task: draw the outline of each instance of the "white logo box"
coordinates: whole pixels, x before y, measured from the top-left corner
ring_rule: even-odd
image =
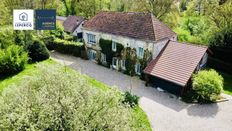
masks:
[[[13,24],[14,30],[33,30],[34,28],[34,10],[27,9],[25,10],[21,10],[15,9],[17,10],[13,10]]]

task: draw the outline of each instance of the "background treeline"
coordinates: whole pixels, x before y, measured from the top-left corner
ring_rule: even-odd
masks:
[[[12,24],[12,15],[13,9],[22,9],[26,8],[43,9],[58,9],[56,14],[62,16],[75,15],[79,15],[83,16],[88,19],[95,15],[100,11],[104,11],[135,12],[145,12],[154,14],[158,18],[165,23],[171,28],[178,34],[178,41],[204,45],[208,46],[212,49],[214,53],[213,57],[227,63],[232,63],[231,58],[232,53],[231,46],[231,41],[232,7],[232,0],[3,0],[0,4],[0,26]]]

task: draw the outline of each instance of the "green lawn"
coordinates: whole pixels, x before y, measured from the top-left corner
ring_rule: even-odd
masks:
[[[223,76],[224,80],[224,93],[231,95],[232,95],[232,75],[220,72],[222,73],[219,73]]]
[[[26,66],[26,69],[14,76],[6,78],[0,78],[0,93],[1,93],[3,89],[13,84],[15,85],[19,85],[24,79],[26,79],[31,76],[40,75],[37,69],[37,64],[30,64]],[[133,110],[132,108],[132,113],[134,117],[133,121],[133,125],[137,127],[137,129],[142,130],[150,131],[152,130],[148,119],[146,115],[142,110],[142,109],[137,106]],[[91,84],[95,87],[104,91],[108,90],[112,87],[110,87],[86,75],[83,75],[79,74],[80,76],[84,78]],[[52,68],[54,65],[63,66],[52,60],[47,60],[39,63],[47,66],[45,67],[49,66]],[[77,72],[68,67],[65,67],[66,71],[71,74],[76,74]]]

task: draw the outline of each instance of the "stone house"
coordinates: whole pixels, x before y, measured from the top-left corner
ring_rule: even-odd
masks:
[[[97,53],[100,52],[102,57],[100,59],[102,63],[105,63],[108,56],[100,51],[102,50],[99,43],[101,39],[108,40],[112,41],[110,50],[117,52],[117,44],[121,44],[125,48],[129,47],[136,50],[136,54],[137,58],[142,59],[144,55],[145,49],[152,53],[151,59],[155,59],[168,41],[177,39],[177,35],[169,28],[154,16],[149,13],[139,13],[131,12],[127,13],[115,12],[101,12],[89,20],[85,22],[82,29],[83,31],[83,37],[87,50],[89,59],[95,61],[97,58]],[[110,63],[111,67],[118,70],[121,69],[125,69],[125,63],[126,63],[125,59],[121,59],[120,57],[112,57],[112,63]],[[135,65],[135,73],[139,75],[142,72],[141,63],[137,62]]]

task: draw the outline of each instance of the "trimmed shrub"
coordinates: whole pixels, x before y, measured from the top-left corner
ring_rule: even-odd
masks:
[[[27,45],[26,49],[28,50],[28,54],[31,59],[33,62],[37,62],[45,60],[49,58],[50,57],[48,49],[46,47],[43,42],[42,42],[38,40],[35,40],[31,42]]]
[[[57,39],[57,37],[54,41],[53,45],[55,50],[61,53],[74,55],[75,56],[80,57],[81,55],[81,51],[84,50],[84,46],[83,43],[71,41],[61,40],[63,39]]]
[[[5,49],[0,49],[0,74],[6,75],[10,75],[15,74],[24,69],[26,64],[27,64],[28,58],[28,54],[24,51],[23,47],[21,47],[16,45],[12,45]]]
[[[223,77],[218,74],[215,70],[211,69],[212,70],[205,70],[201,71],[197,74],[193,76],[193,82],[192,87],[193,85],[193,90],[196,92],[197,96],[197,100],[201,102],[213,102],[217,100],[219,96],[223,89]]]
[[[131,92],[125,92],[124,97],[123,103],[128,104],[132,107],[136,106],[137,104],[138,106],[139,97],[130,93]]]

